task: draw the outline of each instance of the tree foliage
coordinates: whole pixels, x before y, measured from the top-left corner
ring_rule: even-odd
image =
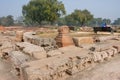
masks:
[[[111,20],[109,19],[105,19],[107,18],[103,19],[103,23],[104,22],[108,25],[112,24],[111,23]]]
[[[52,23],[58,19],[58,18],[66,13],[64,6],[65,5],[61,2],[57,0],[31,0],[28,4],[23,6],[23,10],[22,11],[23,15],[25,18],[25,22],[33,24],[31,23],[37,23],[41,24],[43,20],[44,21],[47,21]]]
[[[8,15],[7,17],[1,17],[0,20],[0,25],[6,26],[10,26],[14,25],[14,20],[12,15]]]
[[[65,17],[60,17],[59,19],[58,17],[57,23],[59,26],[64,25],[66,25]]]
[[[114,20],[113,24],[116,25],[120,25],[120,18],[116,19],[118,20]]]
[[[93,15],[87,10],[86,9],[84,10],[77,10],[77,8],[74,12],[67,16],[66,15],[66,20],[68,24],[73,23],[73,25],[79,25],[83,26],[84,25],[89,21],[92,19],[93,19]]]
[[[77,26],[78,25],[78,21],[74,19],[74,18],[71,14],[66,16],[65,17],[66,25],[71,26]]]
[[[103,21],[103,19],[101,18],[93,18],[90,22],[89,26],[90,24],[90,26],[97,27],[101,26],[101,25]]]
[[[99,18],[93,18],[89,23],[88,25],[91,26],[96,27],[100,27],[103,23],[107,23],[105,24],[109,25],[111,24],[111,20],[109,19],[103,18],[105,19]]]

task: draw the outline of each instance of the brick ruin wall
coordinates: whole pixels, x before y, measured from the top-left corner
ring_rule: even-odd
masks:
[[[52,38],[41,38],[35,35],[37,33],[33,32],[27,32],[23,34],[23,40],[24,42],[28,42],[39,46],[44,47],[45,50],[48,51],[53,50],[57,48],[56,41]]]
[[[77,73],[85,70],[86,69],[91,68],[95,65],[99,63],[103,62],[110,59],[111,58],[117,55],[120,51],[120,45],[119,47],[120,41],[118,40],[110,40],[110,42],[109,41],[105,44],[100,43],[99,45],[90,47],[89,49],[81,48],[73,46],[66,47],[58,49],[57,53],[58,52],[62,53],[54,56],[49,57],[39,60],[37,60],[29,62],[22,64],[21,68],[23,76],[24,76],[25,80],[38,80],[36,79],[45,80],[62,80],[66,79],[64,77],[68,76],[68,77],[72,75],[77,74]],[[111,42],[111,44],[106,44],[109,43],[110,43]]]
[[[12,64],[17,72],[16,75],[20,77],[21,79],[22,80],[64,80],[68,77],[76,74],[89,68],[92,68],[99,63],[106,61],[110,59],[115,56],[119,55],[120,51],[120,38],[119,36],[115,36],[99,37],[97,39],[100,42],[94,42],[96,41],[96,38],[83,38],[83,40],[80,38],[76,38],[74,39],[77,45],[78,46],[71,46],[59,48],[54,48],[54,47],[48,50],[47,50],[42,46],[41,45],[45,44],[49,44],[49,46],[56,46],[56,43],[53,41],[54,39],[51,40],[47,39],[48,40],[42,39],[43,43],[33,32],[31,35],[31,32],[28,32],[23,35],[24,42],[14,42],[10,39],[8,37],[1,38],[0,41],[0,55],[3,59],[10,60],[11,60]],[[87,41],[86,39],[90,39],[92,40],[85,45],[83,43]]]

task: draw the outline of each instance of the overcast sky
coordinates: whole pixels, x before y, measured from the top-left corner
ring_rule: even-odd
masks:
[[[94,17],[98,18],[96,17],[108,18],[112,20],[119,18],[120,18],[120,0],[59,0],[62,1],[64,4],[68,15],[69,14],[72,12],[76,9],[83,9],[81,10],[85,9],[89,10],[94,16]],[[22,15],[22,6],[28,3],[31,0],[1,0],[0,3],[0,17],[9,15],[13,15],[15,18],[21,15]]]

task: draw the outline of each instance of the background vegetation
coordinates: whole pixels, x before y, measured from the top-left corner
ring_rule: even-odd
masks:
[[[19,25],[22,26],[32,26],[49,25],[59,25],[57,26],[61,25],[76,26],[101,26],[102,23],[105,22],[108,24],[106,25],[120,25],[120,18],[117,19],[112,22],[110,19],[96,18],[94,18],[94,16],[91,12],[86,9],[85,10],[81,10],[77,9],[75,10],[70,14],[66,14],[66,11],[64,5],[61,1],[55,0],[30,0],[30,1],[27,5],[23,5],[22,10],[23,16],[21,16],[14,20],[13,16],[11,15],[0,17],[0,25],[7,26]]]

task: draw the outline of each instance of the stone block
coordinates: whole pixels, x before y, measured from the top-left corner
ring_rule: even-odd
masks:
[[[15,44],[25,53],[31,56],[32,57],[34,57],[36,59],[41,59],[46,57],[47,55],[45,50],[41,47],[27,42],[24,42],[20,43]]]
[[[85,44],[93,44],[94,42],[93,38],[91,37],[74,37],[73,40],[76,46],[79,46]]]

